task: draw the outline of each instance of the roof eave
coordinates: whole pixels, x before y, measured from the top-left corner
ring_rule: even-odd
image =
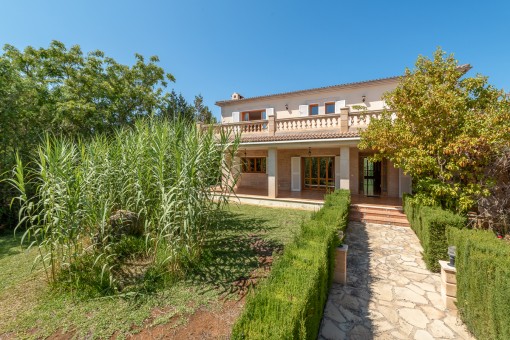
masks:
[[[214,104],[221,107],[233,104],[242,103],[253,101],[270,99],[275,98],[281,98],[298,95],[306,93],[316,93],[325,92],[338,89],[342,89],[359,87],[369,85],[373,85],[385,83],[392,82],[401,78],[403,76],[394,76],[390,77],[372,80],[357,82],[335,85],[317,88],[302,90],[293,91],[275,94],[266,95],[251,97],[235,100],[228,100],[218,101]]]
[[[393,76],[391,77],[383,78],[365,81],[348,83],[317,88],[302,90],[293,91],[275,94],[265,95],[240,99],[236,100],[224,100],[215,102],[215,105],[221,107],[233,104],[275,98],[282,98],[290,96],[299,95],[305,93],[320,92],[324,92],[336,89],[341,89],[357,87],[368,85],[378,84],[390,82],[401,78],[404,76]],[[464,64],[456,67],[465,74],[473,67],[469,64]]]

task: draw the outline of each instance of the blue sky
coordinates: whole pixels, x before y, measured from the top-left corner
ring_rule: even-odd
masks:
[[[60,40],[68,46],[78,44],[86,51],[99,49],[122,63],[133,64],[135,53],[159,56],[161,66],[176,77],[176,83],[170,85],[190,100],[199,92],[216,115],[221,111],[213,103],[218,100],[227,99],[234,90],[246,96],[252,96],[366,80],[402,74],[406,67],[412,67],[418,55],[431,56],[437,45],[452,53],[462,63],[469,63],[474,67],[470,74],[480,73],[489,77],[489,82],[498,87],[510,91],[510,1],[310,1],[204,1],[193,0],[177,1],[95,1],[16,0],[1,2],[0,44],[9,43],[21,49],[29,45],[36,47],[47,47],[51,40]]]

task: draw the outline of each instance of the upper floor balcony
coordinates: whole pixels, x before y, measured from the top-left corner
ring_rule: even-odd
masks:
[[[276,138],[279,136],[286,137],[292,136],[298,139],[301,134],[305,139],[307,134],[319,134],[323,133],[329,135],[334,134],[340,136],[356,136],[360,130],[364,129],[369,125],[371,120],[379,118],[382,114],[382,110],[365,111],[358,111],[350,112],[348,107],[341,109],[339,114],[326,114],[310,116],[302,116],[294,118],[288,118],[278,119],[273,115],[263,120],[257,120],[218,124],[212,125],[216,132],[222,131],[230,131],[236,133],[241,133],[243,140],[253,138],[258,139],[268,137],[272,136]],[[209,128],[209,126],[203,126],[203,128]]]

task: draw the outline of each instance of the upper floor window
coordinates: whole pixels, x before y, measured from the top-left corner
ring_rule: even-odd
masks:
[[[242,112],[241,118],[242,116],[242,121],[247,121],[262,120],[266,119],[266,111],[264,110],[257,110],[253,111],[248,111]]]
[[[325,113],[328,114],[334,114],[335,112],[335,103],[325,103]]]
[[[319,109],[318,104],[312,104],[310,105],[309,106],[309,115],[318,115],[319,113]]]

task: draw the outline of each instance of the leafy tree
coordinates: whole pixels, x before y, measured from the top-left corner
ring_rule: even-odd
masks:
[[[191,121],[195,119],[195,107],[186,102],[183,96],[165,90],[169,82],[175,82],[174,77],[166,72],[157,64],[159,60],[155,55],[147,59],[137,53],[135,56],[135,63],[131,66],[120,64],[99,50],[84,54],[78,44],[69,48],[59,41],[52,41],[48,48],[38,48],[28,47],[21,51],[10,45],[5,45],[0,59],[0,180],[5,172],[13,168],[15,150],[24,160],[45,133],[64,135],[71,138],[86,137],[99,133],[108,133],[121,126],[132,125],[137,118],[145,116],[157,116],[186,117]],[[4,215],[12,197],[6,184],[0,182],[0,230],[5,219]]]
[[[182,94],[177,94],[173,89],[169,95],[169,101],[165,109],[161,112],[161,116],[168,119],[173,120],[181,120],[190,122],[194,121],[195,116],[193,106],[188,103]]]
[[[209,108],[203,103],[203,99],[202,95],[197,95],[194,100],[194,104],[195,117],[196,121],[207,124],[216,123],[216,120]]]
[[[473,208],[478,198],[488,195],[494,182],[487,170],[509,144],[510,138],[510,101],[504,92],[488,84],[487,77],[479,75],[472,77],[463,77],[469,66],[459,66],[455,58],[438,48],[432,60],[420,55],[413,70],[406,69],[405,73],[396,89],[383,96],[389,108],[383,114],[381,119],[373,121],[363,133],[360,148],[374,150],[378,159],[386,157],[413,177],[415,189],[422,198],[431,198],[428,203],[438,203],[453,210],[464,211]]]

